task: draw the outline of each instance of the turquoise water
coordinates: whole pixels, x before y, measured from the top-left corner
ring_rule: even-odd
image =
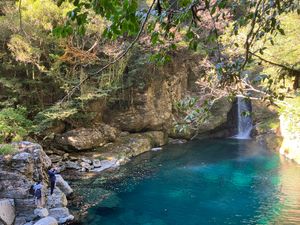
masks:
[[[284,159],[249,140],[241,140],[228,139],[224,140],[197,140],[181,145],[170,145],[158,152],[150,152],[138,157],[122,168],[123,178],[105,187],[114,193],[108,197],[104,201],[89,209],[88,214],[82,223],[86,225],[187,225],[224,224],[300,224],[300,167],[295,164]]]

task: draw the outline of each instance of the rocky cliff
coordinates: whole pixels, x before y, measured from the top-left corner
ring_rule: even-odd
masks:
[[[201,56],[179,51],[174,54],[171,62],[159,67],[148,60],[146,53],[140,50],[136,50],[129,59],[121,81],[123,87],[105,101],[101,98],[92,100],[85,110],[91,113],[92,123],[85,122],[70,126],[59,131],[65,131],[56,134],[54,139],[46,149],[53,161],[62,169],[69,168],[85,171],[102,170],[101,163],[107,165],[108,160],[111,165],[121,164],[127,161],[132,157],[156,147],[164,146],[168,141],[168,137],[190,139],[197,133],[194,129],[189,132],[178,132],[174,127],[178,121],[174,105],[179,101],[189,96],[199,97],[203,103],[206,95],[206,86],[197,84],[204,71],[200,62]],[[224,97],[218,100],[211,109],[211,113],[208,119],[199,128],[198,133],[205,137],[210,136],[222,137],[231,135],[229,131],[233,124],[232,103]]]
[[[57,175],[57,179],[55,191],[52,196],[49,195],[47,171],[51,165],[51,160],[45,153],[40,145],[27,142],[22,142],[14,144],[17,152],[12,155],[0,156],[0,199],[6,199],[10,201],[14,211],[14,216],[10,215],[8,220],[7,212],[5,215],[0,215],[2,224],[7,225],[22,225],[26,223],[31,224],[40,218],[50,216],[54,218],[60,223],[73,219],[66,207],[67,203],[66,195],[70,195],[72,190],[59,174]],[[37,210],[33,196],[29,194],[29,189],[35,182],[41,180],[43,185],[42,193],[44,201],[44,209]],[[6,203],[5,207],[8,207]]]
[[[297,163],[300,164],[300,122],[296,120],[296,122],[294,116],[290,114],[291,115],[281,115],[280,118],[280,129],[281,135],[283,139],[280,149],[280,153],[288,158],[293,160]]]

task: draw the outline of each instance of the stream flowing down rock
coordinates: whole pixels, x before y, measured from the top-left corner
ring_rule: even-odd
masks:
[[[29,221],[33,221],[40,217],[45,217],[49,219],[43,221],[52,220],[45,216],[48,216],[46,210],[49,211],[54,208],[66,207],[67,203],[66,195],[70,195],[73,191],[70,186],[66,183],[60,175],[57,175],[57,186],[54,193],[51,197],[54,204],[48,204],[49,200],[48,177],[47,171],[51,165],[51,161],[40,145],[28,142],[21,142],[13,144],[17,148],[17,152],[14,155],[0,156],[0,199],[12,199],[15,204],[14,208],[16,216],[15,221],[15,225],[22,225]],[[46,209],[44,210],[36,210],[34,198],[29,192],[30,187],[38,180],[42,180],[43,187],[42,194],[44,200]],[[72,218],[70,214],[68,215],[63,215],[63,218],[57,218],[60,219],[64,219],[67,217]],[[45,221],[43,224],[47,224]],[[51,222],[50,224],[56,224]]]

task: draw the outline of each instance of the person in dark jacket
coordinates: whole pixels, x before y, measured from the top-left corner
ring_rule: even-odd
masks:
[[[51,168],[48,172],[50,183],[51,190],[50,193],[52,196],[55,187],[56,177],[57,176],[55,176],[57,172],[55,168]]]

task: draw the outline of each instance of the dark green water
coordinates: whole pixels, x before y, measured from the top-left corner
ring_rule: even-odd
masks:
[[[241,140],[228,139],[224,140],[197,140],[181,145],[170,145],[158,152],[150,152],[138,157],[122,168],[125,178],[118,182],[109,186],[115,193],[111,199],[107,199],[102,203],[95,206],[90,209],[87,216],[83,222],[84,225],[187,225],[224,224],[300,224],[300,167],[294,163],[284,159],[249,140]]]

